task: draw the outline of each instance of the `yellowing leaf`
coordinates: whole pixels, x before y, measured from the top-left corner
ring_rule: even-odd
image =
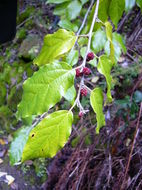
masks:
[[[112,24],[111,26],[110,22],[106,22],[105,24],[106,28],[106,33],[108,41],[109,39],[110,45],[110,58],[113,64],[115,64],[115,55],[114,48],[112,40]]]
[[[107,56],[103,55],[99,57],[99,62],[97,68],[99,72],[105,76],[107,84],[107,98],[106,103],[108,103],[112,102],[111,89],[111,83],[112,79],[111,74],[111,70],[112,66],[113,66],[111,61]]]
[[[34,64],[37,64],[39,66],[44,65],[50,63],[52,63],[55,59],[59,59],[62,55],[68,52],[73,46],[76,40],[76,37],[74,33],[63,29],[59,29],[58,31],[53,34],[49,34],[45,36],[44,41],[44,43],[40,53],[36,59],[34,60]]]
[[[71,128],[73,120],[73,115],[71,111],[61,110],[63,111],[58,111],[53,113],[49,115],[45,118],[31,131],[26,145],[23,152],[22,158],[22,162],[23,162],[30,159],[42,157],[52,157],[64,146],[68,139],[71,133]]]
[[[97,123],[96,132],[98,134],[99,134],[100,128],[104,126],[105,124],[105,118],[103,112],[103,93],[101,89],[102,88],[96,88],[91,92],[90,101],[91,105],[93,109],[96,114]]]

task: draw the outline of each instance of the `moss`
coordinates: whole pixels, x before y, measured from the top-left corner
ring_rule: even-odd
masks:
[[[26,38],[26,29],[23,28],[21,29],[17,32],[16,37],[17,38],[21,40],[25,38]]]
[[[25,12],[23,12],[18,16],[17,20],[17,24],[19,24],[23,22],[23,21],[27,19],[34,14],[35,10],[35,8],[33,7],[28,7],[23,11]]]

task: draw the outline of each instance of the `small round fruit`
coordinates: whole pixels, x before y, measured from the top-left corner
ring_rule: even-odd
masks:
[[[85,67],[83,69],[83,74],[86,75],[90,75],[91,74],[91,70],[89,68]]]
[[[82,76],[82,74],[80,70],[81,69],[76,69],[76,77],[78,77]]]
[[[82,88],[80,92],[82,96],[87,96],[87,89],[86,88]]]
[[[81,110],[78,115],[80,119],[81,118],[82,118],[84,114]]]
[[[85,60],[89,61],[94,59],[94,57],[95,57],[93,52],[91,52],[87,54],[87,59]]]

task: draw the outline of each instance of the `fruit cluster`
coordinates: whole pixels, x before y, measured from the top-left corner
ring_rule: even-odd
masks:
[[[78,69],[76,69],[76,77],[80,77],[84,75],[87,76],[91,74],[91,70],[87,67],[84,67],[81,71],[78,67]],[[87,62],[94,59],[94,54],[95,53],[91,52],[87,54],[87,56],[86,60]],[[87,90],[84,86],[83,89],[82,87],[80,93],[81,95],[82,96],[87,96]],[[84,114],[81,110],[78,115],[80,119],[82,117],[83,117]]]
[[[91,74],[91,70],[87,67],[84,67],[82,71],[80,69],[76,69],[76,77],[80,77],[84,75],[86,75],[86,76]],[[86,61],[89,61],[94,59],[94,53],[92,52],[88,53],[87,56]]]

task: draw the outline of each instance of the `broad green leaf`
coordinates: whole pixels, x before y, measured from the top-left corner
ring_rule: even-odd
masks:
[[[115,26],[116,29],[117,27],[117,25],[122,16],[123,13],[125,8],[125,0],[112,0],[110,4],[109,10],[109,14],[112,21]]]
[[[73,120],[73,115],[71,111],[61,110],[63,111],[58,111],[53,113],[49,115],[45,118],[31,131],[27,142],[24,148],[22,158],[22,162],[26,161],[27,160],[42,157],[52,157],[64,146],[68,139],[71,133],[71,128]]]
[[[104,126],[105,124],[105,117],[103,113],[103,93],[101,89],[102,88],[95,88],[92,92],[91,90],[90,101],[91,105],[93,109],[96,114],[97,123],[96,132],[98,134],[99,134],[100,128]]]
[[[88,42],[88,38],[82,37],[81,36],[78,40],[78,42],[79,46],[84,47],[82,46],[87,46]]]
[[[105,24],[106,30],[107,39],[109,40],[110,44],[110,58],[112,63],[115,64],[115,57],[114,52],[115,54],[114,49],[114,47],[112,41],[112,24],[111,26],[110,22],[106,22]]]
[[[113,65],[111,61],[107,56],[103,55],[99,57],[99,60],[97,68],[99,72],[105,76],[107,84],[107,97],[106,104],[112,102],[111,89],[111,83],[112,79],[111,74],[111,70]]]
[[[39,115],[47,111],[52,107],[58,102],[61,100],[62,96],[66,96],[64,95],[66,94],[68,89],[74,85],[74,82],[75,72],[67,63],[63,62],[59,63],[50,64],[44,66],[39,69],[39,71],[35,72],[33,76],[24,82],[23,89],[24,90],[22,100],[20,104],[18,106],[18,111],[17,116],[20,117],[27,117],[33,115]]]
[[[68,89],[66,94],[65,94],[64,98],[72,104],[73,104],[76,96],[76,91],[74,86],[72,86],[72,87]]]
[[[92,39],[92,48],[96,54],[97,53],[100,52],[102,50],[103,50],[105,44],[107,39],[106,40],[106,35],[104,31],[100,29],[98,30],[93,34]]]
[[[121,55],[122,51],[125,53],[126,53],[126,49],[124,41],[121,35],[117,33],[113,33],[113,37],[112,41],[114,48],[115,62],[117,63]],[[110,56],[110,43],[108,40],[105,45],[105,49],[104,47],[105,53],[108,55],[106,56]]]
[[[60,22],[58,24],[60,27],[65,29],[71,31],[77,32],[78,28],[78,26],[77,25],[70,22],[70,21],[66,19],[62,20],[64,19],[60,20]]]
[[[124,38],[122,37],[123,36],[117,33],[115,31],[112,36],[114,37],[112,37],[113,39],[113,40],[117,41],[119,45],[123,52],[124,53],[126,53],[127,50],[125,44]]]
[[[97,59],[95,57],[94,59],[88,62],[88,64],[92,65],[93,67],[97,67]]]
[[[58,4],[70,1],[72,0],[49,0],[45,2],[47,3],[51,3]]]
[[[135,0],[125,0],[125,9],[127,12],[132,9],[135,4]]]
[[[70,20],[76,19],[77,17],[77,15],[78,17],[82,8],[82,5],[79,0],[73,0],[75,1],[70,1],[72,2],[68,5],[67,10],[67,18]]]
[[[81,57],[84,58],[86,53],[87,47],[85,46],[86,47],[82,47],[80,50]]]
[[[50,34],[46,35],[44,39],[44,43],[40,53],[38,57],[34,60],[34,64],[37,64],[39,66],[46,64],[51,63],[56,59],[57,59],[63,55],[64,54],[68,52],[73,46],[76,40],[76,37],[74,33],[72,32],[67,31],[63,29],[59,29],[58,31],[53,34]]]
[[[141,9],[142,12],[142,0],[136,0],[137,7],[138,5]]]
[[[10,160],[10,164],[13,165],[16,163],[18,163],[21,159],[24,147],[28,139],[29,134],[32,129],[32,127],[28,127],[30,126],[26,127],[23,127],[17,130],[14,134],[14,138],[10,146],[9,153]]]
[[[121,49],[117,41],[115,40],[113,40],[113,42],[115,53],[115,63],[117,63],[120,57],[122,52],[121,53]],[[105,52],[109,58],[110,54],[110,43],[108,40],[105,45],[105,49],[104,47]]]
[[[79,54],[77,50],[71,50],[66,59],[66,61],[69,65],[73,66],[77,63],[79,58]]]
[[[68,2],[57,5],[56,6],[54,9],[53,14],[56,15],[60,16],[65,15],[65,11],[66,11],[68,4],[69,6],[69,0]]]

